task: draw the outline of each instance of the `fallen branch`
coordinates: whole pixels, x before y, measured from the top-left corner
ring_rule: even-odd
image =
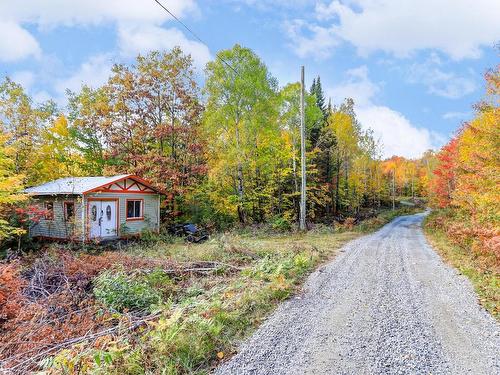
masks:
[[[184,263],[185,267],[171,268],[161,268],[161,270],[167,274],[172,274],[195,273],[201,273],[214,272],[226,268],[237,271],[241,271],[245,269],[244,267],[239,267],[226,263],[211,261],[196,261],[194,262]],[[141,272],[152,272],[154,269],[142,269]]]
[[[10,368],[5,368],[5,371],[13,372],[15,370],[26,368],[38,359],[43,358],[58,350],[69,347],[69,346],[86,341],[94,340],[100,337],[108,335],[113,333],[121,328],[122,328],[126,331],[130,331],[135,329],[147,322],[157,318],[161,315],[160,311],[159,313],[152,314],[141,319],[131,323],[129,326],[124,328],[119,325],[91,334],[86,335],[67,340],[57,344],[52,345],[51,347],[41,352],[34,355]],[[0,369],[4,368],[4,365],[10,361],[12,357],[10,357],[0,362]],[[32,351],[29,351],[21,354],[24,356]]]

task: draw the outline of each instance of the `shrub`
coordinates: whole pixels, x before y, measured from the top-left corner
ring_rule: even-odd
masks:
[[[278,231],[284,232],[286,231],[290,231],[292,226],[289,220],[286,218],[282,216],[277,215],[272,218],[270,222],[272,229]]]
[[[18,314],[22,306],[23,296],[21,295],[21,291],[26,282],[19,277],[19,271],[15,264],[0,264],[0,324],[4,320],[10,319]]]
[[[94,281],[94,287],[93,291],[96,298],[110,308],[120,312],[127,310],[138,311],[151,311],[154,306],[162,303],[162,293],[153,284],[157,282],[157,274],[153,276],[132,276],[127,274],[122,270],[113,271],[108,270],[101,273]]]
[[[162,243],[170,244],[174,243],[177,239],[171,235],[163,230],[159,233],[150,229],[145,229],[141,231],[140,235],[140,239],[142,242],[149,243],[164,242]]]

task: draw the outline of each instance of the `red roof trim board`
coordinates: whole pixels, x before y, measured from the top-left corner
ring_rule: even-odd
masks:
[[[139,190],[138,193],[152,193],[145,190],[147,189],[141,190],[137,182],[156,192],[162,194],[167,194],[159,188],[157,188],[147,181],[135,175],[126,175],[116,180],[109,182],[109,181],[105,184],[83,192],[83,194],[100,191],[111,192],[117,192],[122,193],[126,192],[128,193],[133,192],[129,190],[134,184],[138,186]],[[121,187],[120,182],[123,182],[123,190],[112,190],[110,189],[113,184],[115,184]],[[134,183],[127,187],[126,182],[127,179],[131,179],[135,181]]]

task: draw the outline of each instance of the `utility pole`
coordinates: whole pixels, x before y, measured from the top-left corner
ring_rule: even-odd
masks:
[[[304,82],[304,66],[301,67],[300,108],[300,121],[301,143],[301,190],[300,213],[300,221],[299,226],[301,231],[306,230],[306,167],[305,144],[305,110],[304,97],[305,93]]]

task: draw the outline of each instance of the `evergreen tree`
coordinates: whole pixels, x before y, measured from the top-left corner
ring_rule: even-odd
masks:
[[[325,101],[324,94],[322,89],[320,77],[318,76],[315,80],[314,78],[311,86],[310,93],[312,95],[314,95],[316,102],[317,107],[320,109],[324,116],[316,123],[312,126],[310,134],[310,143],[312,148],[316,147],[321,131],[325,124],[328,116],[327,110],[325,106]]]
[[[314,77],[310,90],[310,95],[315,95],[316,91],[316,80]]]
[[[314,94],[316,95],[317,106],[322,110],[326,117],[326,111],[324,94],[322,89],[320,77],[319,75],[316,80],[315,86],[315,90]]]

